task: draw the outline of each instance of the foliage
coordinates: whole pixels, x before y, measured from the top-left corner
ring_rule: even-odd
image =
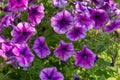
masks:
[[[100,32],[94,29],[91,30],[87,32],[87,35],[85,39],[82,39],[76,42],[74,42],[74,46],[76,51],[81,50],[83,45],[86,44],[90,50],[91,49],[94,53],[98,54],[99,59],[98,60],[95,64],[95,66],[91,69],[87,70],[79,67],[75,67],[74,64],[74,60],[73,58],[74,56],[68,60],[69,65],[62,64],[59,59],[54,56],[53,54],[53,50],[58,46],[59,42],[61,39],[67,42],[70,40],[66,39],[65,35],[59,35],[55,33],[50,25],[50,19],[56,12],[57,11],[53,8],[52,8],[50,0],[39,0],[39,4],[42,2],[44,4],[45,8],[45,17],[42,21],[37,27],[36,25],[37,34],[29,41],[29,45],[32,49],[33,41],[39,36],[45,36],[46,40],[46,42],[51,50],[52,52],[52,54],[46,58],[44,59],[39,59],[34,52],[33,53],[35,54],[35,58],[34,61],[30,67],[27,71],[24,71],[22,68],[18,67],[18,69],[15,69],[10,65],[5,66],[0,68],[0,80],[39,80],[39,74],[42,68],[43,69],[45,67],[49,67],[56,66],[61,73],[63,73],[65,80],[73,80],[73,76],[74,74],[78,74],[81,79],[82,80],[120,80],[120,38],[117,38],[115,33],[110,34],[110,35],[104,32]],[[11,38],[10,31],[12,30],[5,28],[4,27],[3,33],[8,40]],[[21,20],[26,21],[27,17],[26,10],[22,15]],[[114,66],[111,65],[112,61],[116,54],[118,54],[115,62]],[[66,8],[70,9],[69,6],[66,6]],[[115,1],[119,3],[119,0],[115,0]],[[2,64],[2,58],[0,63]]]

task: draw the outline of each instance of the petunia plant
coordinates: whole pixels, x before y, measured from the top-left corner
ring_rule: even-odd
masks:
[[[120,5],[113,0],[0,0],[0,80],[120,80],[120,23]]]

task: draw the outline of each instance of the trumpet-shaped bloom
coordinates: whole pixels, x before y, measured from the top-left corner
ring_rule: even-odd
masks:
[[[20,23],[15,27],[14,28],[11,32],[12,38],[11,42],[18,43],[26,43],[30,38],[32,36],[36,33],[36,31],[34,27],[30,26],[31,25],[26,22],[22,22]]]
[[[6,40],[4,36],[2,34],[0,37],[0,43],[6,42]],[[0,46],[1,46],[1,45],[0,44]]]
[[[110,25],[106,26],[105,29],[105,30],[108,34],[112,32],[118,30],[116,29],[120,28],[120,21],[118,20],[113,20],[115,21],[111,21]]]
[[[11,43],[7,42],[4,40],[3,39],[1,44],[0,48],[1,46],[0,51],[0,56],[6,60],[6,64],[13,64],[14,67],[17,67],[17,63],[15,54],[12,52],[12,51],[14,47],[15,46]]]
[[[92,2],[94,2],[97,8],[98,7],[99,8],[100,7],[104,4],[105,0],[92,0]]]
[[[74,28],[68,31],[66,35],[66,37],[72,41],[76,41],[82,38],[85,38],[86,34],[86,29],[85,29],[82,27],[74,27]]]
[[[44,17],[44,5],[42,4],[40,5],[34,5],[29,7],[28,21],[33,25],[38,25]]]
[[[59,58],[61,58],[59,59],[65,61],[68,60],[68,58],[72,56],[74,53],[74,47],[72,43],[66,43],[62,40],[61,40],[58,46],[54,51],[54,55]]]
[[[64,80],[64,75],[63,77],[62,73],[58,72],[56,67],[52,67],[50,68],[46,68],[42,69],[39,76],[41,80]]]
[[[92,10],[91,14],[91,18],[95,23],[95,24],[94,28],[99,29],[101,29],[105,24],[105,22],[106,24],[109,19],[107,14],[104,10],[100,9],[97,10]]]
[[[96,62],[97,56],[97,55],[93,53],[93,52],[84,45],[83,49],[80,51],[76,52],[75,59],[75,65],[80,67],[88,69],[93,67],[95,62]]]
[[[3,27],[8,27],[13,24],[14,19],[13,19],[11,15],[8,14],[8,15],[3,16],[1,21],[0,24],[0,30],[1,32]]]
[[[75,10],[76,12],[80,12],[85,14],[89,14],[89,12],[87,8],[87,6],[85,6],[82,2],[76,1]]]
[[[67,5],[68,1],[69,0],[52,0],[52,4],[54,8],[55,7],[58,8],[56,7],[60,8],[66,5]]]
[[[94,23],[90,18],[88,15],[84,14],[82,14],[76,13],[75,16],[75,25],[77,26],[81,26],[85,28],[87,30],[89,30],[93,28],[94,24]]]
[[[11,11],[19,11],[17,10],[22,11],[23,11],[27,9],[28,5],[28,0],[8,0],[9,2],[8,3],[9,7],[13,10]]]
[[[0,23],[0,29],[2,30],[3,27],[9,27],[14,25],[14,22],[15,18],[19,18],[21,14],[15,13],[8,13],[10,14],[6,14],[6,15],[2,17],[2,19]]]
[[[73,17],[69,11],[65,10],[62,11],[57,13],[56,15],[51,18],[51,25],[56,33],[61,34],[63,34],[69,30],[73,27]]]
[[[49,48],[48,47],[45,42],[45,38],[42,36],[40,37],[38,37],[35,41],[33,45],[33,50],[38,54],[36,55],[40,58],[46,58],[49,54],[50,56],[50,52],[51,53]]]
[[[0,54],[0,56],[4,58],[4,59],[8,59],[15,56],[12,51],[13,47],[12,44],[11,44],[7,42],[5,42],[3,41],[1,45]]]
[[[25,68],[30,66],[31,62],[33,62],[34,58],[34,56],[30,50],[27,44],[15,44],[15,46],[12,51],[16,57],[17,61],[19,65],[19,66],[24,67],[25,67]]]

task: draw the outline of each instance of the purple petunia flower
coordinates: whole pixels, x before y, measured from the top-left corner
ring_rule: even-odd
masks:
[[[0,37],[0,43],[6,42],[6,40],[4,36],[2,34]],[[1,43],[0,45],[1,47]]]
[[[72,56],[74,53],[74,45],[71,43],[66,43],[62,40],[61,40],[58,46],[54,51],[54,55],[59,58],[61,58],[59,59],[65,61],[68,60],[68,58]]]
[[[14,26],[14,22],[15,18],[20,18],[21,14],[17,13],[8,13],[10,14],[6,14],[6,15],[2,17],[2,19],[0,23],[0,29],[2,30],[3,27],[7,27]]]
[[[38,5],[34,5],[29,7],[28,21],[33,25],[38,25],[44,17],[44,5],[42,4]]]
[[[28,0],[8,0],[8,5],[11,9],[13,11],[19,11],[17,10],[22,11],[23,11],[27,9],[28,5]]]
[[[105,0],[92,0],[92,2],[94,2],[97,8],[98,7],[99,8],[100,7],[104,4]]]
[[[95,62],[96,62],[97,57],[96,59],[97,55],[95,54],[90,50],[85,46],[87,45],[84,45],[83,49],[80,51],[76,52],[75,59],[75,64],[76,66],[80,66],[80,67],[88,69],[93,67]]]
[[[14,28],[11,32],[12,37],[13,37],[11,41],[11,42],[18,43],[25,43],[29,40],[31,36],[33,36],[36,32],[35,28],[30,26],[31,25],[26,22],[22,22],[20,23],[15,27]]]
[[[2,34],[0,37],[0,55],[1,57],[3,52],[2,47],[2,43],[3,43],[7,42],[4,36]],[[3,53],[3,55],[4,55],[4,54]],[[4,58],[4,57],[3,56],[3,58]]]
[[[81,26],[86,28],[86,30],[89,30],[93,28],[94,24],[94,23],[90,18],[88,15],[84,14],[75,13],[75,18],[74,16],[75,20],[75,25],[77,26]]]
[[[115,21],[111,21],[111,22],[107,27],[106,25],[105,30],[108,34],[112,32],[118,30],[116,29],[120,28],[120,21],[118,20],[113,20]]]
[[[15,46],[12,51],[13,51],[13,52],[16,57],[17,61],[19,65],[20,66],[25,68],[30,66],[31,62],[33,62],[34,56],[30,50],[27,44],[15,44]]]
[[[51,51],[50,50],[46,44],[45,42],[45,38],[42,36],[40,37],[38,37],[35,41],[33,45],[33,50],[38,54],[36,55],[40,58],[46,58],[49,54],[50,56]]]
[[[60,8],[66,5],[67,5],[68,1],[69,0],[52,0],[52,4],[54,8],[55,7],[58,8],[56,7]]]
[[[119,4],[114,1],[116,0],[108,0],[108,4],[111,6],[111,10],[114,10],[112,11],[116,10],[119,5]]]
[[[8,15],[3,16],[1,21],[0,24],[0,30],[1,32],[3,27],[8,27],[13,24],[14,19],[13,19],[11,15],[7,14]]]
[[[109,16],[111,13],[111,5],[108,3],[106,2],[103,4],[104,5],[99,8],[102,9],[106,11]]]
[[[74,28],[68,31],[66,35],[66,37],[72,41],[76,41],[82,38],[85,38],[86,36],[86,29],[85,29],[82,27],[74,27]]]
[[[56,33],[61,34],[63,34],[69,30],[73,27],[73,17],[69,11],[65,10],[62,11],[58,13],[54,16],[51,18],[51,25]]]
[[[91,14],[91,18],[95,23],[95,24],[94,28],[99,29],[100,29],[104,26],[105,22],[106,24],[109,19],[107,14],[104,10],[100,9],[96,10],[92,10]]]
[[[15,10],[12,10],[8,2],[4,7],[3,11],[4,9],[4,12],[11,12]]]
[[[80,13],[89,14],[89,12],[87,6],[85,6],[82,2],[76,1],[75,4],[75,11]]]
[[[41,71],[39,76],[41,80],[64,80],[64,75],[63,77],[62,73],[58,72],[56,67],[52,67],[50,68],[45,68],[41,70],[43,71]]]
[[[6,42],[3,41],[1,45],[0,54],[0,56],[7,60],[8,59],[15,56],[12,51],[13,47],[14,46],[10,43]]]
[[[13,68],[17,68],[18,67],[17,64],[16,56],[15,55],[12,51],[14,47],[14,44],[10,43],[11,42],[7,42],[4,40],[3,39],[1,44],[0,48],[1,46],[0,51],[0,56],[5,59],[5,64],[11,64],[15,67]],[[0,40],[1,40],[1,39],[0,38]]]

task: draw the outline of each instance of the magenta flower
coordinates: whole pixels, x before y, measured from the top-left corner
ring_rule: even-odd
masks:
[[[92,0],[93,4],[94,2],[97,8],[98,6],[98,8],[102,6],[104,4],[105,0]]]
[[[26,43],[31,37],[32,36],[36,33],[36,32],[35,28],[30,26],[31,25],[26,22],[23,22],[19,23],[16,27],[15,26],[11,32],[12,38],[11,42],[18,43]]]
[[[7,41],[6,40],[5,37],[3,36],[2,35],[0,36],[0,44]],[[1,45],[0,45],[1,46]]]
[[[118,28],[120,28],[120,21],[118,20],[113,20],[115,21],[111,21],[111,22],[107,27],[106,25],[105,30],[108,34],[114,31],[117,31]]]
[[[30,50],[27,44],[16,44],[12,51],[13,51],[13,52],[16,57],[17,61],[19,65],[20,66],[25,68],[30,66],[31,62],[33,62],[34,58],[34,56]]]
[[[87,8],[87,6],[85,6],[82,2],[76,1],[75,4],[76,2],[75,7],[75,11],[84,13],[85,14],[89,14],[89,12]]]
[[[3,43],[2,41],[0,48],[1,46],[0,51],[0,55],[4,60],[5,58],[5,64],[12,64],[14,67],[15,69],[17,67],[17,63],[15,54],[12,52],[12,51],[14,47],[15,46],[11,43],[7,42],[6,43],[3,39]]]
[[[75,13],[75,25],[77,26],[81,26],[85,28],[87,29],[85,30],[89,30],[93,28],[94,24],[94,23],[90,18],[88,15],[84,14]]]
[[[3,48],[2,45],[3,43],[7,43],[7,42],[4,36],[2,34],[0,37],[0,56],[4,58],[7,58],[4,52],[6,52],[1,49]]]
[[[69,30],[73,27],[73,17],[69,11],[65,10],[62,11],[58,13],[54,16],[51,18],[51,25],[56,33],[61,34],[63,34]]]
[[[100,9],[96,10],[92,10],[91,14],[91,18],[95,23],[95,24],[94,28],[99,29],[100,29],[106,24],[109,19],[107,14],[104,10]]]
[[[39,76],[41,80],[64,80],[64,75],[63,77],[62,73],[58,72],[56,67],[52,67],[50,68],[46,68],[42,69]]]
[[[77,26],[67,32],[66,37],[72,41],[76,41],[82,38],[85,38],[86,36],[86,29],[82,28],[84,27],[79,27]]]
[[[56,7],[60,8],[66,5],[67,5],[68,1],[69,0],[52,0],[52,4],[54,8],[55,7],[58,8]]]
[[[8,59],[15,56],[12,51],[13,47],[14,46],[10,43],[2,41],[4,42],[1,43],[0,56],[7,60]]]
[[[22,15],[18,13],[8,13],[10,14],[6,14],[6,15],[2,17],[2,19],[0,23],[0,29],[2,30],[3,27],[7,27],[14,26],[14,22],[15,18],[18,18]]]
[[[9,7],[13,10],[11,11],[19,11],[17,10],[22,11],[23,11],[27,9],[28,5],[28,0],[8,0],[9,2],[8,3]]]
[[[42,36],[40,37],[38,37],[35,41],[33,45],[33,50],[38,54],[36,55],[40,58],[46,58],[49,54],[50,56],[51,51],[50,50],[46,44],[45,42],[45,38]]]
[[[3,16],[1,21],[0,24],[0,30],[1,32],[3,27],[8,27],[13,24],[14,19],[13,19],[11,15],[7,14],[8,15]]]
[[[71,43],[66,43],[62,40],[61,40],[58,46],[54,51],[54,55],[59,58],[61,58],[59,59],[65,61],[68,60],[68,58],[72,56],[74,53],[74,45]]]
[[[75,59],[75,65],[80,67],[88,69],[93,67],[95,62],[96,62],[97,56],[97,55],[93,53],[93,52],[86,47],[86,45],[84,45],[83,49],[80,51],[76,52]]]
[[[38,5],[34,5],[29,7],[28,21],[33,25],[38,25],[44,17],[44,13],[45,15],[44,10],[44,5],[42,4]]]

